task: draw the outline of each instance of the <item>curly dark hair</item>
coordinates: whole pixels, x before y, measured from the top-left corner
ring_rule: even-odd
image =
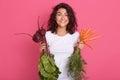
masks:
[[[72,8],[72,6],[71,8],[68,4],[64,3],[60,3],[53,8],[53,12],[52,12],[48,21],[48,31],[51,31],[52,33],[56,32],[56,30],[58,26],[55,19],[56,18],[57,10],[61,8],[67,9],[66,10],[68,14],[69,22],[67,26],[66,31],[71,34],[73,34],[77,29],[77,24],[75,14]]]

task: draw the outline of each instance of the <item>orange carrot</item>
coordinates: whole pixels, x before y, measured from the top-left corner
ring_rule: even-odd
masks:
[[[92,48],[92,46],[90,44],[88,44],[88,41],[96,40],[96,39],[100,38],[100,36],[90,37],[96,33],[89,28],[88,29],[82,28],[80,33],[80,41],[83,41],[85,45],[89,47]],[[91,37],[91,38],[90,38]]]
[[[100,36],[96,36],[92,38],[87,39],[89,40],[89,41],[98,39],[99,37],[100,39]]]
[[[91,45],[86,42],[84,42],[86,46],[87,46],[92,49],[93,49]]]

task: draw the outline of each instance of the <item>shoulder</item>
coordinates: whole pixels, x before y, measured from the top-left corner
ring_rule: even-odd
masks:
[[[78,31],[74,32],[72,35],[74,47],[75,46],[77,45],[78,38],[79,40],[80,35]]]
[[[54,33],[53,33],[50,31],[46,31],[45,37],[48,39],[52,38],[53,36],[54,38]]]
[[[78,38],[80,35],[78,31],[76,31],[72,34],[69,33],[69,35],[73,38]]]
[[[45,36],[49,36],[53,34],[51,31],[46,31],[46,32]]]
[[[52,34],[54,34],[50,31],[46,31],[45,37],[46,37],[47,44],[50,45],[52,40]]]
[[[78,31],[75,31],[72,35],[75,37],[79,37],[80,35]]]
[[[46,35],[47,35],[51,34],[51,31],[46,31]]]
[[[79,32],[77,31],[76,31],[71,35],[74,40],[78,40],[78,39],[80,36]]]

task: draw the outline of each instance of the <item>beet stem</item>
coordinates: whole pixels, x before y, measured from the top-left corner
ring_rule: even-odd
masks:
[[[26,35],[27,35],[31,37],[34,37],[30,34],[26,33],[15,33],[15,35],[23,35],[21,34]]]

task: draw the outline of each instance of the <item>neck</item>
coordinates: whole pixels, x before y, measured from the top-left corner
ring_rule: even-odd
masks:
[[[58,28],[56,34],[60,36],[63,36],[67,34],[66,28]]]

